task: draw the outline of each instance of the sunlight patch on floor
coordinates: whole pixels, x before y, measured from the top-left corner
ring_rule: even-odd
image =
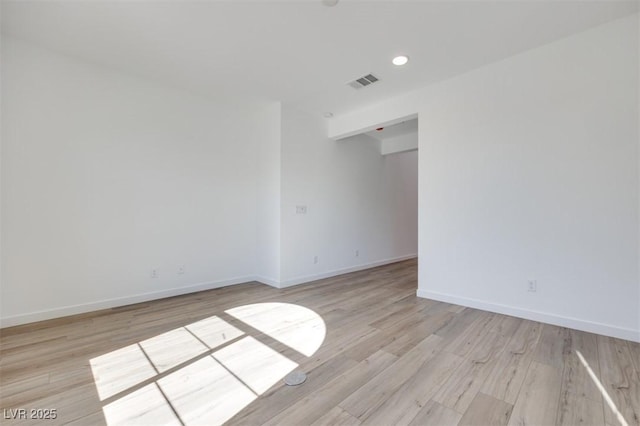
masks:
[[[137,343],[89,360],[100,400],[102,401],[150,378],[154,377],[157,373]]]
[[[213,357],[228,369],[241,380],[257,394],[261,395],[299,365],[267,346],[252,337],[246,337],[214,353]]]
[[[310,309],[297,305],[285,303],[260,303],[258,304],[246,305],[227,310],[226,313],[262,332],[306,356],[310,356],[317,351],[324,340],[326,332],[325,323],[319,315]]]
[[[108,402],[102,407],[107,425],[149,425],[172,424],[195,425],[203,424],[216,425],[226,422],[295,369],[298,364],[245,332],[255,329],[307,356],[311,356],[321,346],[327,330],[321,317],[309,309],[296,305],[280,303],[266,303],[237,307],[226,312],[248,325],[244,332],[215,315],[94,358],[90,362],[96,387],[101,401]]]
[[[175,414],[155,383],[152,383],[114,402],[103,407],[103,411],[107,425],[129,425],[133,424],[144,425],[181,425],[181,423]]]
[[[258,397],[255,394],[212,357],[208,356],[159,380],[158,384],[175,410],[186,425],[200,424],[213,425],[221,424],[228,420]]]
[[[155,367],[160,373],[196,357],[207,352],[208,348],[185,328],[179,328],[140,342],[140,345]]]
[[[619,422],[621,426],[629,426],[627,422],[606,390],[584,357],[580,351],[576,351],[578,357],[581,362],[587,371],[592,380],[602,395],[605,401],[616,417]]]
[[[243,335],[243,332],[216,316],[210,317],[186,326],[184,327],[192,333],[211,349],[213,349],[234,339]]]

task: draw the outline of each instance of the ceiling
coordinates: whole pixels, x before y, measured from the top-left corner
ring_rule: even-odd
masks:
[[[336,7],[326,7],[318,0],[278,1],[92,1],[10,1],[2,0],[2,34],[27,40],[60,52],[161,83],[218,99],[235,100],[279,100],[318,115],[331,111],[335,115],[447,78],[637,11],[637,1],[443,1],[374,1],[342,0]],[[345,84],[368,73],[374,73],[381,81],[358,91]],[[400,53],[410,55],[410,63],[403,67],[394,67],[389,60]]]

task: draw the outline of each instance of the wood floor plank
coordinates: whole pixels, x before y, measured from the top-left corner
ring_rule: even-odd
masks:
[[[534,354],[533,360],[555,368],[561,372],[564,367],[564,353],[568,338],[568,329],[548,324],[544,324],[541,335]]]
[[[528,367],[534,355],[534,350],[536,346],[542,330],[542,325],[538,323],[530,321],[523,321],[520,325],[509,342],[496,363],[494,369],[490,372],[481,389],[482,392],[512,404],[514,404],[524,381]]]
[[[398,338],[398,336],[385,333],[381,331],[377,331],[371,334],[367,338],[360,341],[344,351],[345,356],[359,362],[374,354]]]
[[[449,338],[445,338],[446,344],[445,350],[458,356],[465,357],[473,348],[477,344],[482,341],[483,337],[487,334],[493,325],[493,320],[495,322],[496,314],[485,312],[480,312],[475,320],[458,333],[454,334]]]
[[[89,426],[105,424],[106,420],[101,410],[75,420],[68,423],[69,426]]]
[[[271,424],[303,426],[308,424],[443,425],[490,423],[503,425],[509,406],[513,405],[508,424],[619,425],[617,409],[629,425],[638,426],[640,391],[640,344],[590,334],[416,297],[417,263],[414,259],[279,290],[253,282],[0,330],[0,409],[56,408],[59,416],[53,424],[101,425],[144,421],[156,423],[191,422],[252,425]],[[320,315],[327,331],[319,348],[308,356],[291,346],[294,342],[275,338],[282,331],[306,341],[307,333],[298,333],[289,321],[284,328],[262,331],[226,313],[233,308],[271,302],[302,306]],[[286,386],[279,377],[294,366],[308,375],[306,383],[296,387]],[[140,357],[116,357],[126,347],[140,348]],[[3,425],[39,424],[43,421],[2,419]],[[603,403],[602,390],[610,394],[616,410]],[[139,372],[131,359],[138,359],[151,376]],[[118,392],[107,397],[99,393],[111,386]],[[113,360],[97,368],[97,360]],[[232,391],[236,398],[226,398]]]
[[[49,408],[57,409],[57,424],[65,424],[94,413],[102,409],[96,396],[94,384],[89,384],[77,387],[59,393],[48,395],[42,398],[26,404],[15,407],[13,408],[25,408],[28,412],[32,409]],[[42,420],[28,418],[19,424],[43,424]]]
[[[50,373],[44,373],[26,377],[24,378],[17,378],[11,381],[5,381],[4,376],[0,387],[0,400],[24,392],[40,388],[48,384],[50,379]]]
[[[444,352],[440,352],[427,362],[423,363],[407,381],[376,410],[369,415],[362,423],[369,425],[383,425],[406,424],[410,423],[464,359],[460,357]]]
[[[289,407],[306,396],[314,392],[316,388],[323,386],[350,369],[356,366],[358,363],[341,355],[331,359],[324,363],[309,371],[302,366],[301,370],[306,372],[308,376],[307,381],[314,386],[305,385],[297,387],[287,386],[281,383],[271,390],[263,395],[231,419],[231,424],[242,424],[246,425],[261,424],[270,419],[276,416]]]
[[[466,411],[475,397],[482,385],[485,379],[495,364],[496,360],[492,360],[487,363],[478,363],[472,360],[465,359],[449,378],[449,379],[439,390],[433,398],[436,402],[462,413]]]
[[[437,330],[434,334],[438,335],[450,343],[463,333],[475,322],[482,317],[487,315],[485,312],[475,309],[467,308],[455,315],[453,319],[445,324]]]
[[[565,389],[562,389],[557,416],[555,424],[564,426],[585,425],[601,425],[605,424],[604,415],[604,408],[602,398],[598,401],[594,401],[586,397],[582,394],[578,394]]]
[[[490,425],[495,426],[500,426],[507,425],[513,408],[512,405],[483,393],[478,393],[458,424],[458,426]]]
[[[409,424],[411,426],[434,426],[457,425],[463,415],[430,399],[420,410],[414,418]]]
[[[563,384],[566,384],[567,390],[595,401],[602,401],[602,395],[596,384],[590,376],[587,367],[591,368],[596,376],[600,377],[600,372],[597,341],[597,335],[576,330],[568,330],[569,341],[565,348],[564,354],[564,361]]]
[[[378,409],[386,400],[391,395],[399,388],[428,360],[432,358],[440,351],[442,344],[442,338],[432,335],[401,357],[393,364],[356,391],[338,405],[360,420],[366,419],[372,413]]]
[[[640,342],[635,342],[627,341],[626,343],[628,344],[631,356],[632,361],[633,361],[636,372],[640,373]]]
[[[405,328],[396,330],[386,331],[396,338],[383,346],[384,350],[391,353],[399,356],[405,353],[430,335],[453,318],[453,314],[449,312],[441,312],[437,313],[425,315],[421,321]]]
[[[459,367],[435,396],[434,400],[461,413],[466,411],[483,385],[487,377],[496,367],[500,355],[505,349],[507,343],[513,335],[521,320],[512,317],[502,316],[494,316],[488,332],[483,334],[483,338],[470,349],[464,363]]]
[[[399,358],[383,351],[379,351],[318,389],[310,395],[298,401],[265,423],[265,425],[277,425],[285,423],[298,424],[307,424],[321,417],[362,386],[395,362]]]
[[[595,375],[599,377],[598,353],[596,336],[590,333],[568,329],[566,333],[565,344],[563,354],[564,365],[560,397],[556,421],[556,425],[597,425],[604,424],[604,411],[602,395],[591,377],[588,369],[592,369]]]
[[[627,424],[635,426],[640,425],[640,378],[635,370],[627,342],[611,337],[597,336],[600,373],[600,378],[604,391],[611,397],[611,404],[606,404],[604,412],[606,423],[613,425],[621,423],[620,416]]]
[[[361,424],[359,420],[347,412],[342,409],[338,407],[334,407],[328,412],[310,425],[315,426],[357,426]]]
[[[508,425],[550,425],[555,423],[559,400],[561,380],[561,372],[557,369],[549,365],[533,361],[529,366],[527,374],[523,385],[515,404],[511,415],[509,419]]]

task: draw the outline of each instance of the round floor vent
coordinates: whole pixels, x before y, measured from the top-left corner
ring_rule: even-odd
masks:
[[[289,386],[296,386],[301,384],[305,382],[307,378],[306,374],[300,371],[295,371],[290,373],[284,378],[284,380],[285,384]]]

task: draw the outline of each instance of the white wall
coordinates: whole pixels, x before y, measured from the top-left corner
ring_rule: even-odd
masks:
[[[637,97],[639,106],[637,112],[637,131],[639,136],[637,139],[637,151],[638,165],[637,172],[638,182],[640,182],[640,82],[637,85]],[[638,254],[637,264],[639,281],[638,285],[640,286],[640,194],[638,197],[638,244],[637,256]],[[640,330],[640,288],[638,291],[637,329]],[[640,41],[637,46],[637,65],[640,75]],[[637,31],[640,32],[640,13],[637,13]]]
[[[420,196],[419,295],[640,341],[640,293],[639,251],[640,202],[638,102],[638,17],[633,15],[524,53],[399,98],[335,119],[329,132],[334,138],[374,124],[367,121],[367,116],[379,121],[392,121],[418,112],[420,122],[419,137]],[[527,280],[537,280],[538,292],[527,293]]]
[[[390,138],[382,139],[380,145],[380,151],[382,155],[386,155],[408,151],[417,150],[419,146],[419,140],[418,133],[414,132],[409,134],[401,135]]]
[[[259,142],[256,149],[257,155],[257,182],[258,188],[256,201],[257,225],[256,259],[255,272],[259,281],[274,286],[279,286],[280,280],[281,255],[280,250],[281,226],[280,228],[281,202],[281,112],[282,107],[280,103],[275,103],[265,109],[260,117],[261,122],[252,129],[256,131],[255,139]]]
[[[269,109],[212,101],[152,84],[3,37],[2,44],[2,261],[1,316],[5,325],[249,280],[255,275],[257,214],[256,203],[258,177],[256,144],[259,133],[274,133]],[[151,280],[150,271],[157,267],[160,277]],[[177,275],[178,266],[186,265],[185,275]]]
[[[415,255],[417,250],[417,153],[381,157],[377,146],[362,140],[338,144],[327,139],[323,120],[272,104],[241,104],[224,100],[213,100],[154,84],[6,37],[2,38],[2,148],[1,171],[2,261],[0,293],[0,321],[6,326],[254,280],[280,287]],[[309,214],[303,217],[295,215],[295,204],[308,204]],[[186,273],[177,274],[182,264]],[[153,268],[159,277],[151,278]]]
[[[328,140],[325,120],[284,106],[282,116],[282,285],[288,285],[320,277],[415,256],[417,251],[417,151],[385,156],[380,155],[378,144],[366,135],[339,142]],[[296,205],[307,205],[307,214],[296,214]],[[318,256],[318,263],[314,264],[314,256]]]

